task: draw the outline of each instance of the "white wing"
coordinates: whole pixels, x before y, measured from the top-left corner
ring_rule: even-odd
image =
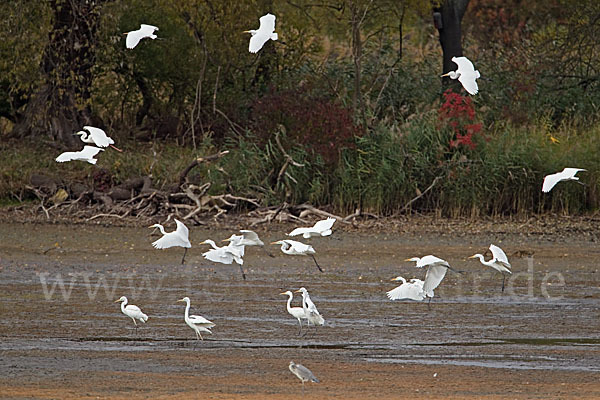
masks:
[[[234,260],[234,255],[222,249],[212,249],[202,254],[205,258],[211,261],[226,264],[232,264]]]
[[[78,152],[65,152],[59,155],[56,159],[57,162],[66,162],[76,160],[86,161],[92,164],[96,164],[97,160],[92,157],[96,156],[99,152],[103,150],[94,146],[85,146],[82,150]]]
[[[489,248],[492,253],[493,259],[495,261],[499,263],[504,265],[506,267],[511,268],[511,266],[505,253],[502,249],[495,245],[491,244]]]
[[[254,35],[250,38],[249,47],[249,51],[252,53],[257,53],[264,45],[270,38],[270,35],[266,33],[262,32],[259,31]]]
[[[295,228],[293,231],[288,234],[288,236],[292,236],[303,235],[304,233],[308,233],[312,232],[312,228]]]
[[[562,172],[565,176],[565,177],[572,178],[580,171],[586,171],[585,169],[573,168],[564,168]]]
[[[264,244],[255,232],[251,230],[240,230],[243,236],[243,238],[246,242],[245,245],[256,245],[263,246]]]
[[[417,280],[422,283],[405,283],[387,292],[387,296],[390,300],[409,299],[419,301],[425,299],[425,293],[422,288],[423,286],[423,281]]]
[[[141,313],[141,309],[137,306],[135,305],[127,305],[125,308],[126,311],[134,313]]]
[[[331,229],[336,220],[335,218],[327,218],[327,219],[319,221],[313,226],[313,229],[321,234],[321,236],[327,236],[332,234]]]
[[[150,36],[154,34],[154,31],[159,30],[159,28],[155,26],[147,24],[141,24],[139,30],[146,36]]]
[[[448,269],[446,266],[440,265],[431,265],[428,269],[425,278],[423,286],[423,291],[428,297],[433,297],[433,292],[439,285],[443,279]]]
[[[185,239],[185,241],[189,241],[189,229],[180,221],[176,219],[174,219],[177,225],[176,232],[180,235],[182,239]]]
[[[208,328],[213,327],[216,325],[207,319],[201,316],[196,315],[192,315],[188,318],[193,324],[198,325],[202,325]]]
[[[444,260],[432,255],[426,255],[428,256],[422,257],[416,265],[417,268],[421,268],[430,265],[444,265],[448,266],[448,263]]]
[[[458,79],[462,85],[469,94],[474,95],[478,93],[478,86],[475,80],[480,77],[479,72],[474,69],[472,62],[465,57],[453,57],[452,60],[454,62],[459,66],[457,70],[460,75]]]
[[[543,183],[542,190],[542,192],[546,193],[550,191],[555,185],[563,179],[562,173],[554,173],[556,174],[552,174],[545,176]]]
[[[159,29],[157,27],[150,25],[145,24],[141,24],[140,29],[132,31],[127,34],[126,41],[126,48],[132,49],[137,46],[137,45],[141,39],[152,36],[154,31]]]
[[[289,251],[290,253],[295,254],[314,254],[315,252],[312,246],[296,241],[290,240],[286,240],[284,241],[291,245],[291,249]]]
[[[114,144],[114,140],[106,135],[106,133],[102,129],[90,126],[85,126],[82,128],[90,133],[91,138],[96,146],[101,147],[107,147],[111,144]]]
[[[272,33],[275,29],[275,23],[276,17],[269,13],[259,18],[260,23],[259,32],[263,32]]]

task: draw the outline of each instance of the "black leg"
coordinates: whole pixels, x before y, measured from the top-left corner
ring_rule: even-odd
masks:
[[[324,272],[323,271],[317,262],[316,259],[312,253],[311,256],[313,258],[315,265],[316,265],[320,272]]]
[[[502,285],[502,292],[504,292],[505,286],[505,274],[502,274],[503,278]]]
[[[239,264],[239,267],[242,274],[243,280],[246,280],[246,276],[241,264]]]
[[[276,257],[265,248],[267,247],[262,246],[261,247],[266,253],[269,257],[274,257],[272,258]]]
[[[428,310],[430,310],[430,306],[431,300],[433,298],[429,297],[428,304]]]
[[[182,258],[181,264],[183,265],[184,263],[185,257],[187,252],[187,248],[188,247],[184,248],[184,254]]]

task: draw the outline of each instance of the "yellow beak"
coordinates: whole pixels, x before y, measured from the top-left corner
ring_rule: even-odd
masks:
[[[473,255],[474,256],[467,257],[470,259],[475,258],[477,257]]]
[[[120,302],[120,299],[116,300],[113,302],[117,303]]]
[[[281,295],[286,295],[287,293],[286,292],[282,292],[282,293],[279,294]]]
[[[450,73],[446,73],[446,74],[441,75],[441,77],[449,76]]]

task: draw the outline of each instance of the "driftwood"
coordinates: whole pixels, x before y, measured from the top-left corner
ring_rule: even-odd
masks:
[[[181,187],[185,182],[187,176],[192,169],[201,163],[213,161],[218,159],[224,156],[230,152],[227,150],[209,156],[203,157],[198,157],[191,163],[180,173],[179,180],[179,186]]]

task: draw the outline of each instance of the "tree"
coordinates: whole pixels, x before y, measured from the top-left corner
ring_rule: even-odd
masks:
[[[439,38],[443,53],[443,71],[445,72],[456,69],[456,65],[452,62],[452,57],[458,57],[463,55],[462,50],[462,41],[461,22],[470,0],[446,0],[438,7],[434,7],[434,22],[439,34]]]

